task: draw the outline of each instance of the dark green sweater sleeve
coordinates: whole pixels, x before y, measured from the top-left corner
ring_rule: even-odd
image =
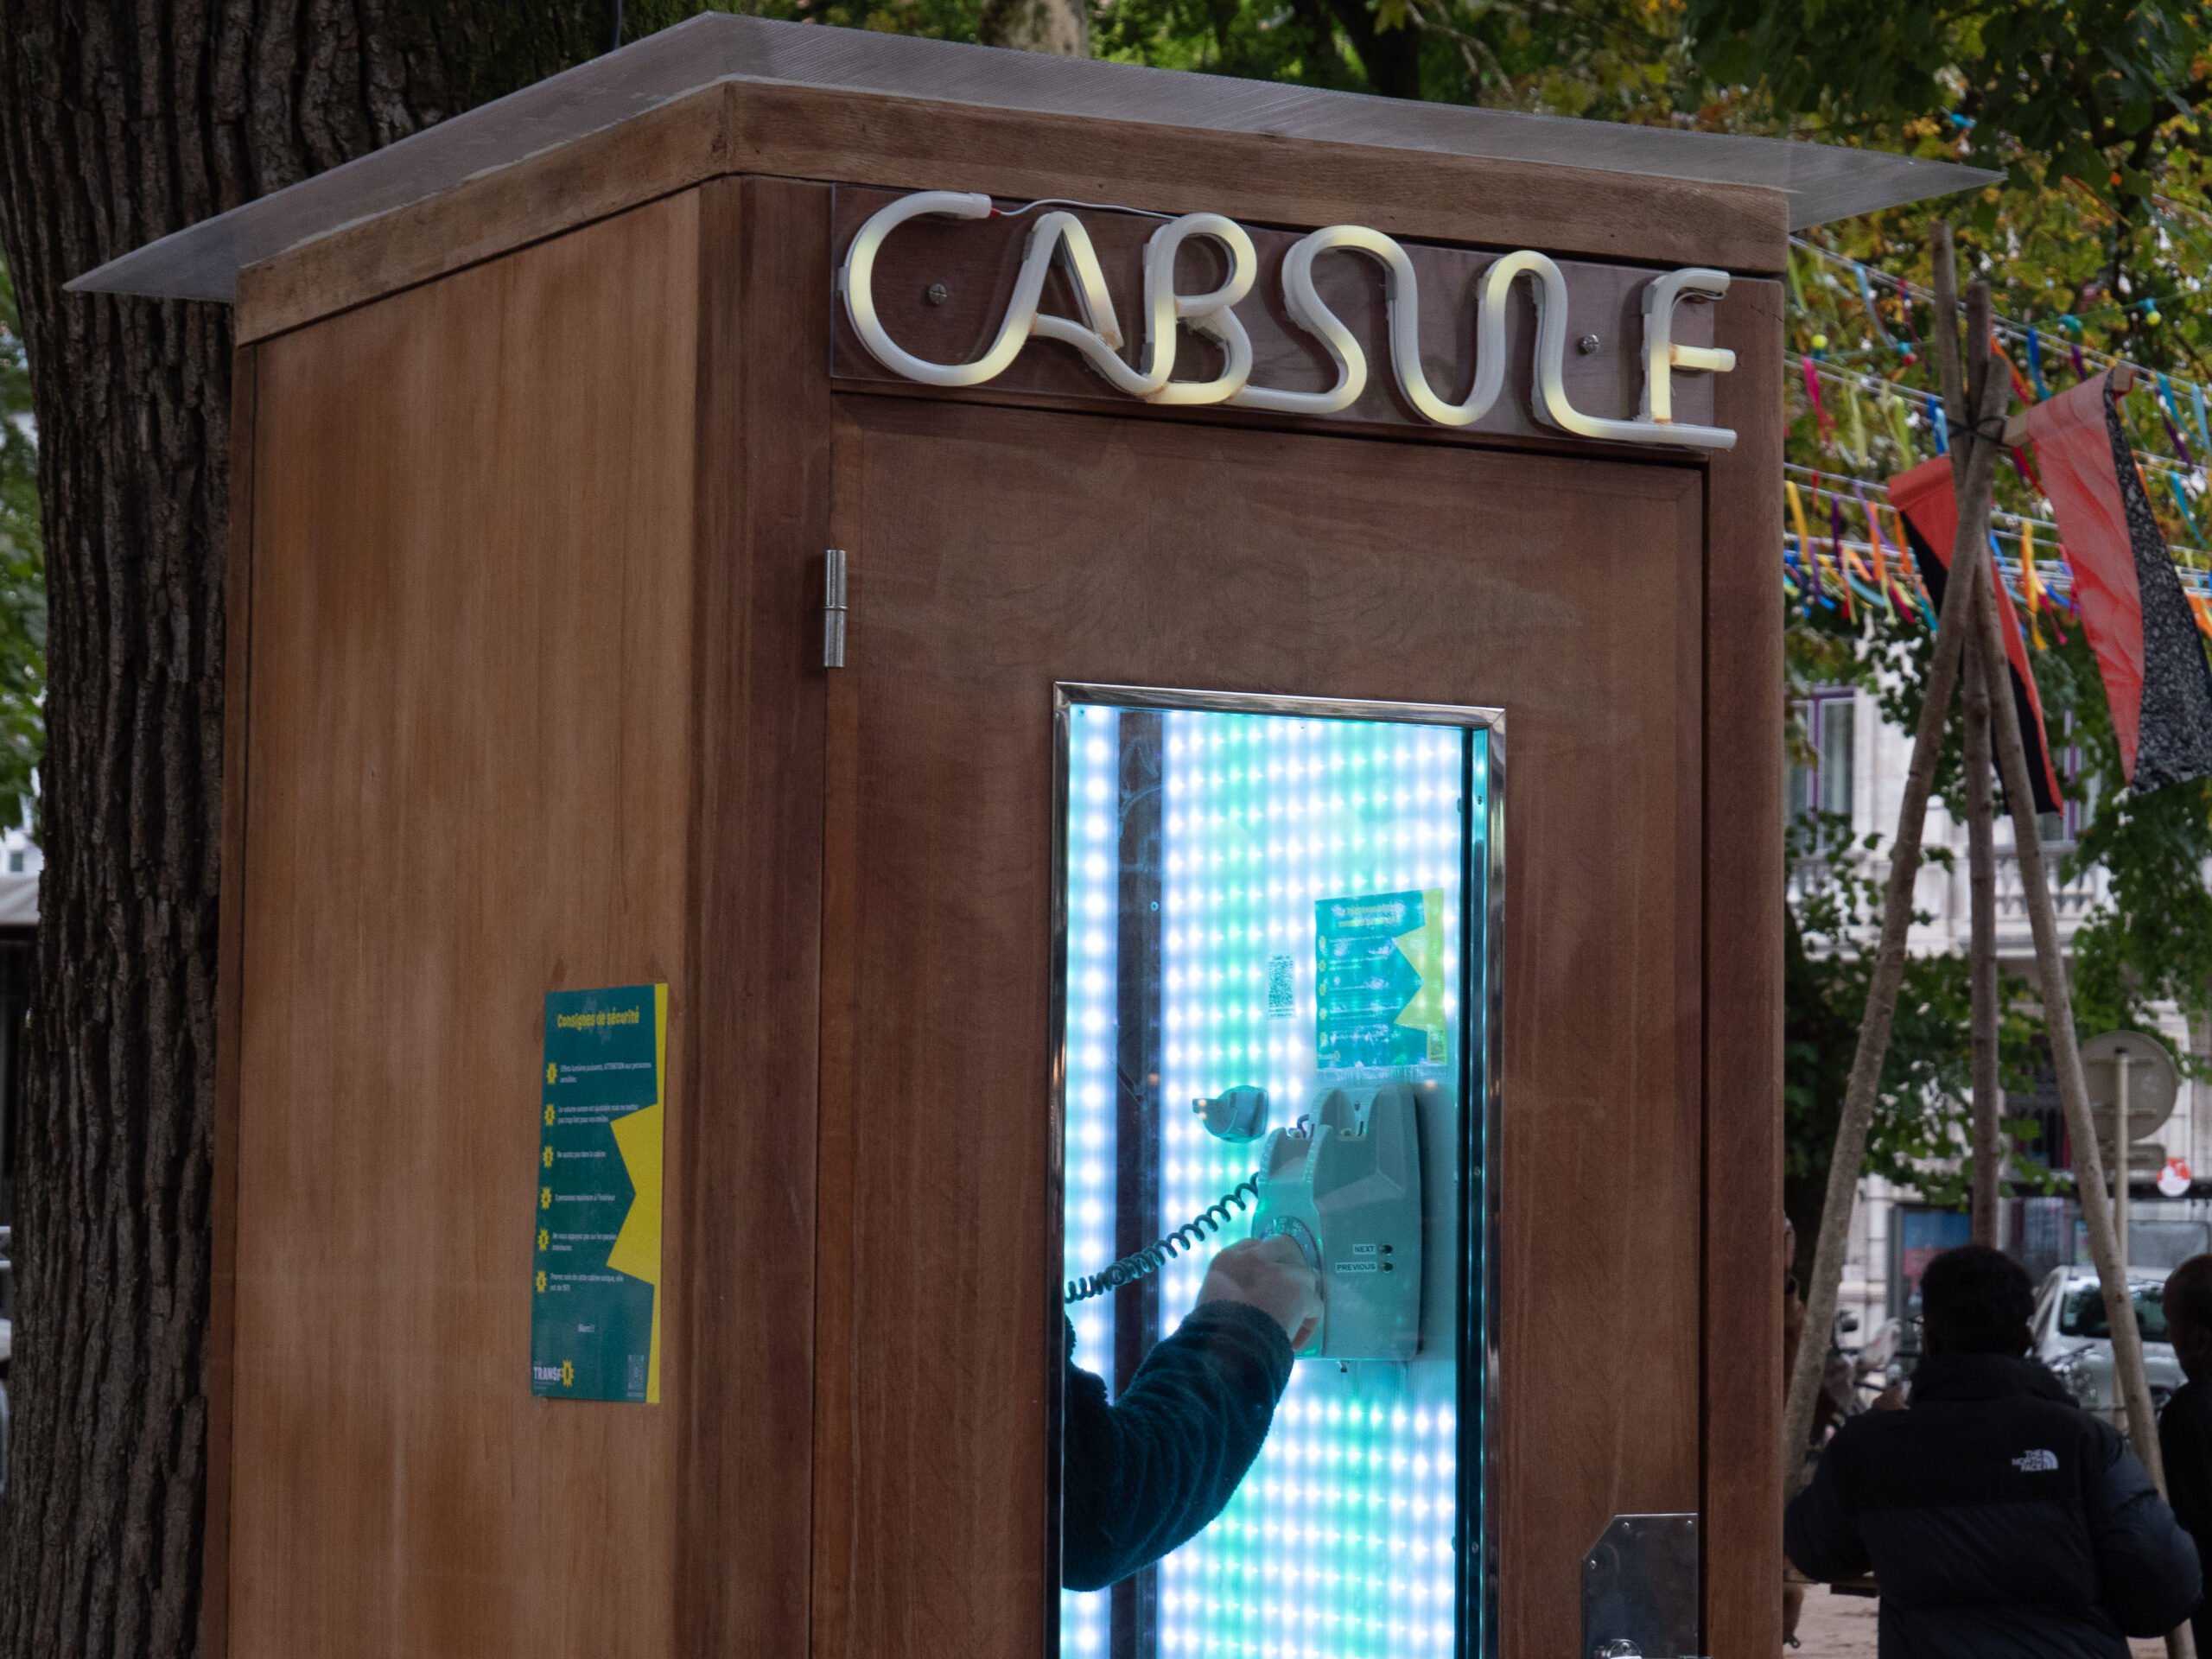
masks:
[[[1071,1590],[1101,1589],[1156,1560],[1195,1535],[1224,1508],[1262,1447],[1294,1360],[1287,1338],[1273,1317],[1243,1304],[1216,1301],[1195,1308],[1174,1333],[1154,1345],[1120,1399],[1109,1405],[1103,1380],[1073,1363],[1074,1332],[1068,1325],[1064,1440],[1062,1582]]]

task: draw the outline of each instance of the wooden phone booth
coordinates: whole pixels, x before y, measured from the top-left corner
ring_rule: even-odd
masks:
[[[1976,181],[1893,156],[1441,108],[710,15],[131,255],[81,285],[236,304],[221,1126],[207,1559],[211,1653],[355,1656],[1448,1655],[1558,1659],[1585,1651],[1593,1545],[1624,1516],[1674,1537],[1675,1630],[1642,1651],[1764,1656],[1779,1629],[1780,321],[1789,230]],[[1328,1312],[1230,1510],[1185,1548],[1112,1591],[1060,1590],[1065,1299],[1080,1282],[1211,1210],[1184,1241],[1285,1232],[1320,1270]],[[1189,1306],[1210,1243],[1071,1309],[1080,1363],[1118,1387]]]

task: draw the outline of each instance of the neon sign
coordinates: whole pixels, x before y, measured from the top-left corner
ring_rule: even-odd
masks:
[[[1529,279],[1539,319],[1533,364],[1535,416],[1561,432],[1592,440],[1724,450],[1734,446],[1734,430],[1675,422],[1671,378],[1675,372],[1732,372],[1733,352],[1674,342],[1674,313],[1685,300],[1724,297],[1731,279],[1723,270],[1690,267],[1656,276],[1643,289],[1643,397],[1633,421],[1594,416],[1574,409],[1564,384],[1569,289],[1560,268],[1543,253],[1526,250],[1501,256],[1483,272],[1477,307],[1475,368],[1469,392],[1455,403],[1437,393],[1420,358],[1418,281],[1410,258],[1396,240],[1370,229],[1342,224],[1311,232],[1286,251],[1280,277],[1284,306],[1297,326],[1319,340],[1335,365],[1335,384],[1326,391],[1297,391],[1252,385],[1252,343],[1235,309],[1258,280],[1258,255],[1244,228],[1218,213],[1188,213],[1159,226],[1144,250],[1143,346],[1135,366],[1122,355],[1125,338],[1093,244],[1079,217],[1065,210],[1044,213],[1031,229],[1011,298],[991,344],[972,362],[944,365],[911,354],[892,340],[877,313],[874,291],[874,263],[886,238],[904,222],[925,215],[981,220],[995,211],[987,194],[925,190],[899,199],[868,219],[855,237],[837,278],[849,317],[865,349],[888,371],[918,384],[945,387],[982,386],[1005,372],[1033,337],[1071,345],[1118,391],[1159,405],[1223,404],[1314,416],[1348,409],[1365,391],[1370,373],[1366,351],[1314,288],[1313,262],[1332,251],[1363,256],[1381,268],[1386,296],[1390,365],[1400,394],[1422,419],[1442,427],[1468,427],[1489,414],[1503,391],[1506,370],[1506,305],[1515,283]],[[1228,260],[1228,278],[1212,291],[1189,296],[1175,289],[1175,260],[1183,243],[1195,238],[1212,242]],[[1211,380],[1174,378],[1179,324],[1220,346],[1225,363]],[[1066,271],[1076,296],[1076,318],[1039,311],[1044,286],[1056,259]]]

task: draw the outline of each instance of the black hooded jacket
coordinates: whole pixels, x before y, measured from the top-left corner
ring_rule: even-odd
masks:
[[[1073,1364],[1074,1331],[1068,1325],[1064,1446],[1062,1583],[1069,1589],[1094,1590],[1113,1584],[1179,1547],[1211,1522],[1228,1503],[1260,1450],[1292,1370],[1294,1355],[1283,1329],[1270,1315],[1248,1306],[1218,1300],[1196,1306],[1174,1332],[1152,1347],[1119,1399],[1109,1405],[1103,1379]]]
[[[2201,1574],[2194,1547],[2117,1431],[2082,1411],[2039,1362],[1989,1355],[1931,1356],[1917,1370],[1909,1411],[1872,1411],[1849,1420],[1827,1448],[1813,1481],[1788,1507],[1784,1542],[1789,1560],[1815,1580],[1831,1581],[1874,1572],[1881,1589],[1879,1649],[1883,1659],[2128,1659],[2127,1636],[2154,1637],[2178,1624],[2198,1599]]]
[[[2167,1490],[2177,1519],[2197,1544],[2200,1568],[2212,1551],[2212,1386],[2191,1381],[2174,1394],[2159,1416],[2159,1433]],[[2212,1609],[2201,1604],[2191,1619],[2197,1650],[2203,1659],[2212,1659]]]

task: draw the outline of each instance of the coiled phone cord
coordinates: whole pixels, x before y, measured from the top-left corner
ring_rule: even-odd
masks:
[[[1241,1211],[1257,1201],[1259,1191],[1256,1175],[1239,1183],[1189,1223],[1141,1250],[1117,1260],[1101,1273],[1068,1282],[1063,1305],[1069,1305],[1109,1293],[1158,1270],[1171,1256],[1195,1250],[1211,1234],[1218,1234],[1232,1217],[1230,1205]]]

